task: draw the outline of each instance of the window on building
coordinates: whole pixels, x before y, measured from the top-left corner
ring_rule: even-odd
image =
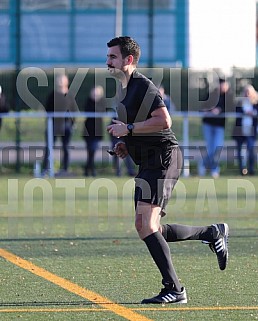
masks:
[[[78,9],[95,9],[108,8],[112,9],[116,7],[116,0],[75,0],[75,7]]]
[[[0,11],[1,9],[4,10],[9,9],[9,0],[1,0],[0,3]]]
[[[126,2],[128,9],[148,9],[150,5],[150,0],[130,0]],[[176,0],[153,0],[153,5],[155,9],[175,9],[176,5]]]
[[[71,6],[70,3],[72,1],[68,0],[43,0],[45,1],[39,0],[21,0],[21,6],[22,10],[33,10],[31,11],[38,10],[49,10],[66,9],[70,9]]]

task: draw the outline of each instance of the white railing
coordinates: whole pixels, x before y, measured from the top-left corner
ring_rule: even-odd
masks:
[[[13,112],[7,113],[0,114],[0,118],[11,118],[15,119],[30,118],[47,118],[47,127],[48,129],[47,134],[49,153],[48,152],[49,172],[49,176],[54,178],[54,156],[53,149],[54,151],[53,132],[53,118],[67,118],[65,117],[82,118],[92,117],[99,118],[111,118],[116,116],[116,114],[111,112],[107,113],[95,112],[57,112],[53,113],[37,112]],[[184,147],[184,162],[183,175],[187,178],[190,174],[190,162],[189,145],[190,147],[189,138],[189,118],[202,118],[205,114],[198,112],[173,112],[172,118],[182,118],[183,120],[182,146]],[[236,113],[226,113],[220,116],[228,118],[234,118],[240,115]],[[210,117],[214,117],[211,113]],[[205,116],[209,117],[206,113]]]

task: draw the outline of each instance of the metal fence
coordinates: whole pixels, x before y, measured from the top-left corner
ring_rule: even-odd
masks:
[[[11,113],[1,114],[1,118],[9,118],[22,121],[21,120],[26,118],[45,119],[47,120],[47,133],[49,153],[48,152],[49,172],[49,177],[55,177],[54,168],[54,155],[53,126],[53,119],[58,117],[59,118],[66,118],[68,113],[64,112],[47,113],[43,112],[13,112]],[[190,118],[196,118],[200,119],[203,115],[198,112],[174,112],[172,119],[181,118],[182,120],[182,140],[179,145],[183,148],[183,156],[184,160],[183,175],[187,178],[190,174],[190,163],[191,159],[190,150],[193,144],[190,140],[190,128],[189,122]],[[86,112],[77,112],[73,113],[69,113],[69,117],[78,118],[86,118],[90,117],[99,118],[111,118],[117,115],[113,113],[104,113]],[[227,113],[222,115],[226,118],[235,118],[240,115],[236,113]],[[16,142],[16,149],[17,157],[18,159],[19,143],[19,138]]]

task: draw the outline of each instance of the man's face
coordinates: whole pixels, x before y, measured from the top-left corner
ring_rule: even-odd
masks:
[[[222,82],[220,85],[220,89],[222,93],[226,93],[229,89],[229,83],[227,82]]]
[[[115,75],[126,71],[126,66],[127,66],[126,62],[126,58],[123,58],[119,46],[114,46],[109,48],[108,49],[107,55],[107,59],[106,63],[110,72],[111,73]]]

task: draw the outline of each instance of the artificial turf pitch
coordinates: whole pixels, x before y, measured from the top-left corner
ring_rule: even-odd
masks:
[[[140,305],[142,299],[158,293],[161,287],[161,278],[143,242],[139,240],[134,230],[132,197],[133,181],[126,178],[108,178],[86,179],[81,178],[52,180],[24,178],[1,178],[0,218],[1,224],[0,258],[1,264],[0,291],[0,320],[88,320],[92,321],[121,320],[147,321],[184,320],[194,321],[206,319],[214,321],[221,319],[231,321],[245,320],[249,321],[258,319],[258,309],[257,278],[258,270],[257,247],[258,239],[257,216],[257,178],[222,177],[217,180],[193,178],[181,179],[168,208],[168,214],[164,221],[198,225],[226,221],[230,228],[229,248],[230,254],[228,268],[224,271],[220,271],[217,264],[216,257],[207,246],[197,241],[182,242],[170,244],[173,261],[182,283],[186,288],[189,302],[184,305]]]

